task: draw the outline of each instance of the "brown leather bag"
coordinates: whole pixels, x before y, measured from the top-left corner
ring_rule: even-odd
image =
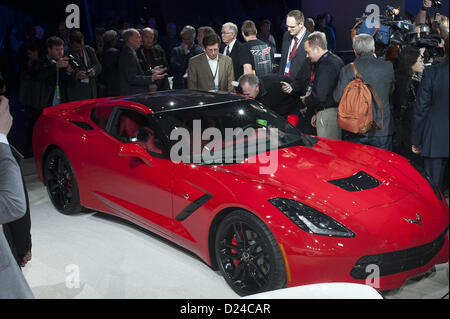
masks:
[[[376,92],[372,86],[364,81],[355,64],[351,62],[351,66],[354,73],[355,79],[348,84],[344,91],[338,107],[338,126],[347,131],[357,134],[364,134],[370,130],[375,125],[379,129],[383,129],[383,114],[382,103]],[[382,122],[381,127],[377,124],[373,117],[372,104],[372,96],[380,110]]]

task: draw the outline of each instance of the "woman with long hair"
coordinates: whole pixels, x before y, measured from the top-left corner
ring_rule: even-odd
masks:
[[[397,58],[395,70],[395,90],[393,94],[392,100],[394,107],[394,114],[396,126],[396,131],[393,143],[393,151],[407,158],[421,163],[421,157],[411,152],[411,124],[413,108],[416,98],[417,91],[420,83],[422,73],[424,68],[423,53],[424,50],[416,47],[405,47],[401,52]]]

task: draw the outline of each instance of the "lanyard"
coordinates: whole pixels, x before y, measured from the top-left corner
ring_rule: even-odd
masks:
[[[311,71],[310,84],[311,86],[314,82],[314,81],[316,73],[315,68],[315,64],[312,64],[311,67]]]
[[[303,39],[305,34],[306,34],[306,33],[305,29],[301,37],[299,39],[298,37],[298,41],[296,45],[296,47],[295,44],[295,42],[293,43],[288,55],[288,61],[291,61],[292,56],[290,55],[292,55],[292,51],[296,51],[298,48]],[[295,47],[295,48],[294,49],[294,45]]]

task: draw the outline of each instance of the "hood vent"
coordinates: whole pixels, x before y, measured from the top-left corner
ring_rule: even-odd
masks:
[[[345,178],[328,181],[330,183],[345,190],[350,192],[354,192],[366,190],[374,188],[382,184],[380,181],[364,172],[365,171],[361,171],[351,176],[346,178]]]

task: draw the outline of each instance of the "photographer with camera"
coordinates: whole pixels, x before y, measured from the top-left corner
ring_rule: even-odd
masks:
[[[418,25],[418,32],[421,32],[439,36],[443,41],[441,41],[440,45],[443,49],[445,40],[448,39],[449,33],[449,17],[439,14],[439,9],[441,8],[442,4],[440,0],[424,0],[423,5],[421,9],[416,17],[414,22],[417,27]],[[435,14],[431,16],[427,14],[430,8],[434,8]]]
[[[430,20],[430,17],[426,15],[428,11],[431,7],[435,10],[439,10],[442,4],[440,0],[424,0],[421,8],[416,17],[414,22],[416,25],[429,24]],[[440,16],[440,14],[436,12],[436,15]]]
[[[69,64],[69,58],[64,56],[64,44],[63,40],[55,36],[47,39],[46,43],[47,51],[47,55],[34,61],[30,67],[28,80],[30,83],[25,87],[29,88],[27,103],[25,105],[26,152],[31,152],[31,140],[34,125],[44,108],[63,103],[67,101],[67,87],[70,80],[69,73],[73,72],[72,68]]]
[[[67,92],[68,101],[75,101],[97,98],[97,85],[96,80],[102,69],[101,65],[99,62],[94,49],[84,44],[84,35],[79,31],[72,31],[69,37],[69,49],[66,54],[69,58],[69,62],[74,71],[70,74],[72,86],[68,87]]]

